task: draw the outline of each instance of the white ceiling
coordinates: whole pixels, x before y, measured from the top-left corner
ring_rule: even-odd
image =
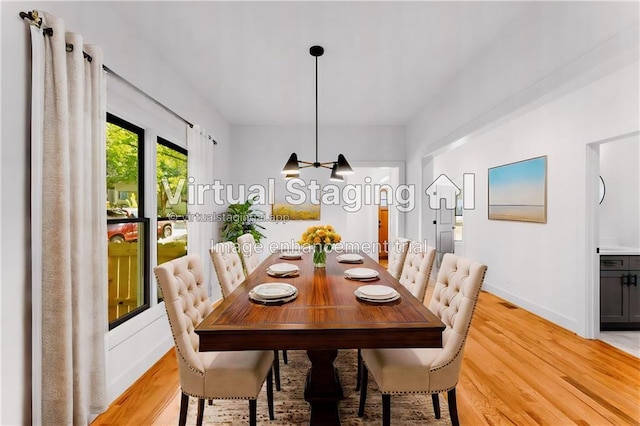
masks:
[[[317,43],[325,48],[325,55],[319,58],[319,119],[321,124],[376,125],[404,125],[424,108],[435,95],[498,39],[510,35],[531,16],[530,25],[541,26],[541,31],[562,33],[572,26],[578,31],[598,31],[587,24],[570,20],[545,28],[545,3],[512,2],[204,2],[133,2],[121,3],[130,26],[173,68],[202,93],[230,124],[256,125],[305,124],[314,122],[314,58],[309,55],[309,47]],[[552,7],[547,13],[558,13]]]

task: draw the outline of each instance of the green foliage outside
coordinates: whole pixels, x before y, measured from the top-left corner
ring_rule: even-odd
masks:
[[[187,156],[161,144],[157,144],[156,186],[158,201],[158,209],[157,213],[159,217],[167,217],[171,211],[179,215],[187,214]],[[107,163],[107,189],[115,189],[117,184],[123,184],[130,183],[137,184],[139,178],[138,173],[138,152],[139,146],[138,135],[113,123],[107,123],[106,157]],[[129,207],[138,207],[134,194],[130,194],[129,199],[124,203]],[[169,193],[164,189],[163,179],[166,179],[169,189]],[[172,194],[176,202],[172,205],[168,203]]]
[[[157,165],[156,169],[157,177],[158,209],[157,213],[159,217],[167,217],[171,211],[179,215],[183,215],[187,213],[186,209],[187,201],[187,155],[181,153],[164,145],[157,144]],[[170,195],[176,198],[178,191],[180,195],[179,199],[168,205]],[[167,193],[163,179],[166,179],[170,191]]]
[[[138,135],[112,123],[107,123],[106,153],[107,183],[107,189],[114,189],[116,184],[121,183],[136,183],[138,180]]]
[[[224,217],[224,223],[222,231],[222,236],[225,241],[230,241],[237,243],[238,237],[246,233],[251,233],[258,244],[264,236],[259,229],[266,229],[257,223],[264,218],[264,213],[253,210],[253,204],[254,200],[250,199],[243,203],[229,205],[228,209]]]

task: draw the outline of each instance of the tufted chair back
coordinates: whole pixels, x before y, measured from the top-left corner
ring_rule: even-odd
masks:
[[[239,285],[244,281],[245,276],[241,260],[233,243],[231,242],[221,242],[216,244],[211,248],[210,253],[222,292],[223,297],[228,297],[235,289]]]
[[[395,278],[398,279],[400,276],[403,267],[410,241],[408,239],[398,238],[392,245],[389,250],[388,263],[387,271]]]
[[[195,383],[201,383],[206,369],[198,355],[199,343],[199,338],[194,329],[213,309],[205,288],[202,262],[199,254],[190,254],[159,265],[153,269],[164,296],[165,305],[171,327],[177,353],[181,381],[185,392],[197,393],[195,389],[189,390],[184,384]],[[197,389],[201,394],[201,385]]]
[[[406,254],[399,279],[400,283],[410,291],[418,300],[423,301],[433,265],[436,251],[434,247],[428,246],[415,242],[410,242]]]
[[[432,297],[428,305],[430,310],[439,317],[446,327],[443,333],[443,348],[438,354],[431,365],[431,381],[442,389],[454,387],[457,382],[462,363],[464,345],[487,268],[487,266],[471,260],[459,257],[451,253],[446,253],[443,258]]]
[[[247,274],[252,273],[257,267],[260,263],[259,256],[255,248],[256,242],[252,234],[247,233],[242,235],[237,239],[239,251]]]

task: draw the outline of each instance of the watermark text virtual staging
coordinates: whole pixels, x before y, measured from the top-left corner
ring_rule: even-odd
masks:
[[[343,184],[320,184],[315,180],[304,181],[298,178],[287,180],[284,186],[278,187],[278,191],[284,191],[277,197],[292,205],[341,205],[346,212],[356,212],[366,205],[382,205],[393,206],[401,212],[409,212],[415,208],[415,185],[409,184],[401,184],[394,187],[388,184],[373,184],[371,177],[365,177],[363,183]],[[268,205],[274,205],[276,198],[276,182],[275,178],[269,178],[266,185],[260,184],[243,185],[224,184],[217,179],[212,183],[197,183],[193,177],[185,179],[180,179],[173,188],[166,178],[162,179],[163,188],[170,204],[174,205],[179,202],[185,186],[190,205],[204,205],[206,197],[212,199],[214,204],[222,206],[229,204],[242,203],[251,198],[255,204]]]

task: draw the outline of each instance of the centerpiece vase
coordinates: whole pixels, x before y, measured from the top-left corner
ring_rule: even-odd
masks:
[[[318,244],[314,246],[313,259],[313,263],[315,268],[324,268],[326,265],[326,252],[324,246]]]

